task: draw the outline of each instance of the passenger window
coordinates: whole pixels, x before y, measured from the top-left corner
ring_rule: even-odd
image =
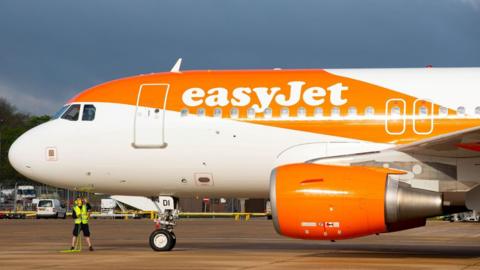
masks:
[[[248,108],[247,113],[247,118],[251,119],[255,118],[255,110],[252,108]]]
[[[79,117],[80,109],[80,105],[78,104],[74,104],[69,107],[67,111],[63,114],[61,118],[66,120],[73,121],[77,121]]]
[[[288,118],[289,116],[289,109],[287,108],[282,108],[281,111],[281,115],[280,113],[281,118]]]
[[[184,108],[186,109],[182,109],[180,112],[180,116],[182,117],[184,117],[188,116],[189,111],[187,110],[189,109]]]
[[[197,111],[197,116],[203,117],[204,115],[205,117],[205,109],[203,108],[199,108]]]
[[[465,115],[466,111],[465,107],[461,106],[457,108],[457,115]]]
[[[479,106],[475,108],[475,113],[477,116],[480,115],[480,106]]]
[[[422,116],[427,116],[428,114],[428,109],[427,107],[422,105],[421,107],[420,105],[419,111],[419,115]]]
[[[235,108],[235,107],[231,109],[230,112],[230,117],[234,119],[238,118],[239,116],[239,112],[238,108]]]
[[[401,114],[401,111],[399,106],[394,106],[393,108],[392,106],[391,112],[391,116],[394,118],[399,118]]]
[[[214,117],[221,118],[222,116],[222,109],[220,108],[215,108],[214,111]]]
[[[447,116],[448,114],[448,108],[442,106],[442,107],[439,108],[439,116]]]
[[[331,116],[335,118],[341,117],[340,116],[340,109],[337,107],[333,107],[335,108],[332,108],[331,112]]]
[[[299,107],[297,111],[297,117],[301,118],[305,118],[306,116],[306,109],[303,107]]]
[[[371,106],[370,106],[366,108],[365,111],[365,116],[369,117],[373,117],[375,113],[374,108]]]
[[[82,117],[82,121],[92,121],[95,119],[96,109],[94,105],[84,105],[84,107]]]
[[[348,116],[353,117],[355,117],[357,115],[357,111],[356,107],[349,107],[348,110]]]
[[[314,117],[319,118],[323,117],[323,109],[319,107],[316,107],[314,110]]]
[[[266,108],[264,112],[264,118],[269,119],[272,117],[272,109],[270,108]]]
[[[52,116],[52,119],[56,119],[60,118],[69,107],[69,105],[65,105],[67,106],[64,106]]]

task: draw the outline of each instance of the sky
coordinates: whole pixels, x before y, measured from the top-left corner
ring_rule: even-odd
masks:
[[[289,0],[175,0],[169,1],[155,0],[86,0],[78,1],[56,0],[0,0],[0,97],[5,97],[21,111],[36,114],[52,114],[75,94],[94,85],[117,78],[146,73],[168,71],[179,57],[183,58],[182,70],[212,69],[309,68],[423,67],[430,64],[436,67],[480,66],[480,0]]]

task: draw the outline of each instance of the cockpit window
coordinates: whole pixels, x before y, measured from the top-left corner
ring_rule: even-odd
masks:
[[[60,118],[69,107],[69,105],[65,105],[52,116],[52,119],[56,119]]]
[[[94,105],[84,105],[83,113],[82,117],[82,121],[93,121],[95,118],[96,109]]]
[[[77,121],[79,117],[80,109],[80,105],[78,104],[74,104],[69,107],[67,111],[63,114],[61,118],[64,119],[71,121]]]

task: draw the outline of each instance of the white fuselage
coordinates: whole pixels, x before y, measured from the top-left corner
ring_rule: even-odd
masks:
[[[328,155],[335,155],[383,149],[390,146],[385,144],[362,143],[352,140],[330,136],[251,124],[216,118],[191,116],[183,117],[177,112],[167,112],[165,126],[165,138],[168,146],[160,149],[139,149],[132,147],[134,106],[102,103],[97,103],[97,118],[91,122],[72,122],[62,119],[56,119],[30,131],[29,135],[44,143],[40,145],[31,145],[21,137],[17,143],[27,145],[25,150],[37,156],[29,155],[30,159],[22,173],[44,183],[67,188],[119,194],[142,195],[153,195],[164,194],[180,196],[202,196],[219,195],[223,196],[268,197],[269,173],[277,165],[308,160],[326,155],[328,143],[337,143],[328,147]],[[56,162],[48,162],[44,160],[45,147],[56,147],[58,156]],[[211,174],[213,183],[203,186],[195,178],[195,174]],[[338,142],[353,142],[342,147]]]
[[[185,197],[210,196],[258,198],[268,197],[270,172],[273,168],[279,165],[304,161],[316,158],[382,150],[392,147],[391,143],[378,143],[352,138],[264,125],[231,119],[207,116],[202,117],[194,115],[181,116],[180,112],[168,110],[168,100],[164,123],[165,148],[138,148],[132,147],[136,106],[132,105],[104,102],[88,102],[96,107],[97,113],[94,121],[70,121],[63,119],[55,119],[29,131],[17,140],[10,151],[10,160],[16,169],[24,175],[40,182],[65,188],[115,194],[154,196],[162,194]],[[428,99],[448,108],[466,107],[470,114],[480,102],[472,94],[479,85],[479,70],[445,70],[433,76],[428,75],[429,70],[331,70],[330,72],[405,92],[423,99]],[[55,149],[55,156],[52,161],[47,157],[49,149]],[[200,180],[205,177],[209,178],[208,183]],[[364,132],[369,132],[366,125]]]

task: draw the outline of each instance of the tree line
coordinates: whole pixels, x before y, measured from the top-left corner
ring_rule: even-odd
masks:
[[[31,181],[15,171],[8,161],[8,150],[15,140],[26,131],[38,125],[50,120],[50,116],[46,115],[38,116],[21,112],[4,98],[0,96],[0,186],[9,186],[14,185],[15,182],[20,183],[31,183]]]

